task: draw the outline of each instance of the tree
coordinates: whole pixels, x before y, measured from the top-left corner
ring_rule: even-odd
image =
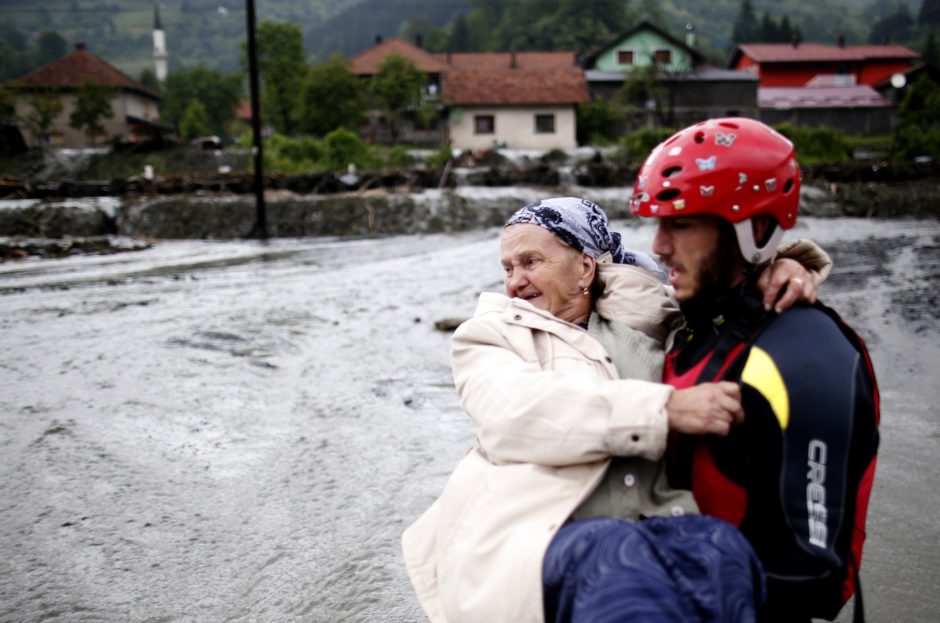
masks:
[[[935,33],[932,30],[927,36],[922,54],[922,59],[925,64],[936,68],[940,68],[940,48],[938,48],[938,44]]]
[[[450,36],[447,45],[447,49],[454,52],[470,51],[471,47],[470,36],[465,15],[461,13],[454,20]]]
[[[732,44],[736,44],[752,42],[759,40],[760,32],[760,27],[751,0],[743,0],[734,24],[731,37]]]
[[[257,41],[258,67],[263,86],[262,105],[272,125],[279,131],[289,135],[294,131],[298,97],[301,84],[307,68],[303,53],[301,28],[297,24],[279,23],[264,21],[258,26]]]
[[[228,127],[235,117],[235,112],[242,95],[242,76],[238,73],[227,73],[201,66],[182,68],[168,72],[164,87],[164,98],[161,104],[161,119],[174,125],[179,124],[191,102],[195,100],[203,104],[209,119],[209,133],[223,136],[227,134]]]
[[[70,127],[84,131],[90,142],[94,143],[96,138],[105,133],[105,128],[100,124],[104,118],[112,118],[114,114],[111,104],[113,93],[112,89],[94,82],[91,78],[87,78],[77,92],[75,104],[70,116],[69,123]]]
[[[49,135],[49,131],[55,119],[63,111],[63,104],[58,92],[50,89],[31,95],[30,100],[30,111],[19,121],[39,143],[47,142]]]
[[[778,25],[769,14],[769,13],[765,11],[762,17],[760,27],[760,41],[773,43],[776,42],[780,42],[780,33]]]
[[[442,29],[436,28],[426,17],[418,16],[407,21],[402,24],[399,29],[399,37],[404,40],[412,42],[424,49],[441,51],[445,49],[447,42],[447,33]]]
[[[779,42],[785,43],[789,43],[795,39],[796,32],[792,26],[788,16],[784,15],[781,20],[779,28],[779,35],[780,37]]]
[[[619,101],[629,111],[635,113],[645,111],[649,120],[654,113],[660,125],[668,127],[672,125],[672,108],[670,100],[670,92],[663,82],[660,68],[654,62],[634,69],[627,78],[618,94]]]
[[[367,105],[366,85],[350,71],[348,60],[335,53],[325,62],[310,69],[301,86],[297,115],[297,122],[300,129],[305,132],[322,136],[340,127],[355,130],[363,120]]]
[[[501,21],[507,4],[502,0],[473,0],[471,7],[467,14],[466,22],[472,45],[471,51],[495,49],[491,46],[494,31]]]
[[[923,0],[918,15],[918,23],[923,26],[935,26],[940,25],[940,0]]]
[[[32,59],[26,47],[25,38],[18,30],[7,30],[0,38],[0,83],[11,79],[19,77],[27,73],[32,67]]]
[[[531,0],[534,4],[527,15],[546,15],[541,19],[537,20],[532,29],[538,35],[527,49],[565,49],[583,53],[596,49],[598,41],[608,41],[627,28],[630,22],[626,3],[619,0]],[[528,21],[523,17],[519,21],[525,30]]]
[[[616,104],[600,98],[596,98],[588,102],[578,105],[576,113],[576,133],[578,143],[582,145],[589,144],[602,144],[615,140],[619,134],[622,117],[622,112]]]
[[[940,85],[934,82],[924,73],[909,86],[899,107],[899,123],[895,131],[893,147],[895,156],[903,158],[913,158],[919,156],[930,156],[940,159]]]
[[[416,108],[420,105],[426,81],[425,75],[416,68],[412,61],[396,53],[388,56],[380,63],[377,72],[370,81],[370,90],[386,114],[393,144],[397,144],[400,118],[405,111]]]
[[[192,100],[189,104],[184,112],[180,125],[180,133],[183,138],[190,139],[210,134],[210,127],[208,114],[204,105],[199,100]]]
[[[899,4],[895,13],[886,16],[881,18],[874,23],[871,29],[869,37],[869,42],[874,44],[885,43],[892,41],[905,41],[909,38],[911,29],[913,25],[913,20],[906,4]]]
[[[155,70],[151,68],[147,68],[142,70],[139,76],[138,81],[153,92],[162,93],[162,85],[156,75]]]
[[[37,41],[36,62],[37,65],[44,65],[65,55],[66,51],[66,40],[56,31],[52,30],[48,30],[41,33]]]

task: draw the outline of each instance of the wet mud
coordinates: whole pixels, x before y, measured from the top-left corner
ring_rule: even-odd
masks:
[[[474,440],[451,386],[448,333],[435,329],[435,321],[471,315],[477,293],[502,287],[495,228],[467,232],[361,238],[280,239],[269,243],[164,241],[140,252],[0,263],[0,517],[0,621],[361,621],[420,622],[422,615],[401,564],[399,534],[437,497],[451,470]],[[936,405],[940,403],[937,283],[940,272],[940,225],[935,221],[806,218],[794,234],[817,239],[837,263],[822,296],[858,329],[871,348],[883,399],[882,447],[870,511],[862,578],[869,621],[927,621],[940,612],[940,532],[934,511],[940,506],[940,472],[932,467],[940,447]],[[653,232],[649,225],[617,220],[628,245],[648,251]],[[852,620],[849,607],[838,620]]]

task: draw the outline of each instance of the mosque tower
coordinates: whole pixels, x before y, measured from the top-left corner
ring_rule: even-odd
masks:
[[[165,34],[161,22],[159,12],[158,0],[155,0],[154,5],[153,47],[153,52],[155,72],[157,78],[160,82],[164,82],[167,74],[167,55],[165,41]]]

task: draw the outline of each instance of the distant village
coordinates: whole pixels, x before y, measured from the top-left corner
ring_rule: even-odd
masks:
[[[394,113],[372,96],[355,131],[369,144],[403,144],[471,150],[499,147],[537,150],[570,149],[591,140],[589,133],[579,131],[579,110],[618,100],[627,113],[616,120],[616,133],[640,128],[680,127],[715,116],[746,116],[774,124],[832,128],[851,134],[889,134],[895,126],[898,106],[906,88],[924,74],[938,83],[937,68],[923,63],[918,53],[900,44],[848,45],[844,42],[738,43],[725,67],[712,66],[696,48],[695,34],[691,27],[679,37],[645,19],[589,53],[578,56],[572,51],[530,52],[428,52],[418,40],[376,37],[373,46],[348,59],[348,70],[364,83],[374,78],[389,58],[399,59],[421,75],[420,99]],[[179,116],[170,120],[162,113],[160,90],[137,81],[94,53],[93,44],[78,42],[68,54],[2,86],[9,95],[4,131],[25,147],[44,145],[67,148],[85,148],[116,140],[129,143],[175,138],[181,134]],[[155,4],[153,39],[153,74],[160,83],[167,78],[168,45]],[[94,87],[106,95],[107,103],[89,123],[76,122],[76,108],[88,107],[88,89]],[[244,98],[237,104],[235,116],[248,127],[252,110]],[[638,85],[624,103],[625,83]],[[35,123],[44,103],[46,108],[44,123]]]

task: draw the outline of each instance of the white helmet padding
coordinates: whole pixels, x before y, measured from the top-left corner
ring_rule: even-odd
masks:
[[[783,236],[783,229],[774,222],[773,231],[764,245],[758,248],[754,236],[753,228],[751,219],[747,219],[733,224],[739,247],[744,260],[752,264],[762,264],[770,260],[777,248]]]

